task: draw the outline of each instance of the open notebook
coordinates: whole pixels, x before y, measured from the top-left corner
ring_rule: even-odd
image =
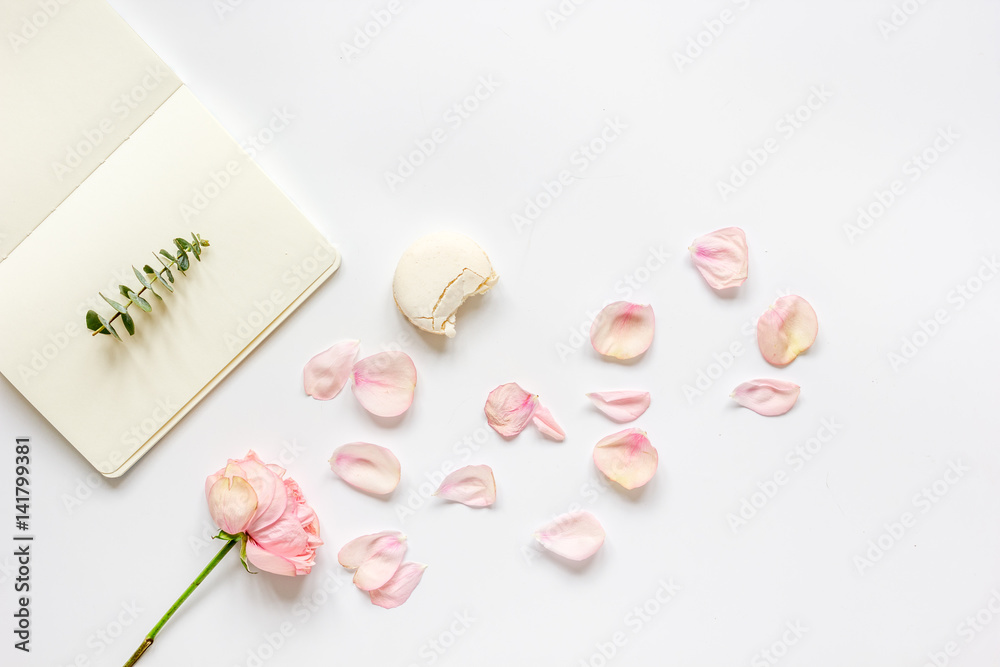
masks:
[[[159,440],[339,266],[339,253],[246,155],[194,96],[103,0],[56,1],[5,0],[0,11],[0,31],[9,43],[0,45],[0,176],[0,309],[7,324],[0,329],[0,371],[97,470],[108,477],[120,476]],[[154,311],[148,315],[132,305],[136,333],[131,337],[116,319],[123,342],[87,331],[84,314],[92,308],[109,319],[115,311],[97,295],[99,291],[120,302],[118,284],[141,288],[131,267],[158,266],[151,252],[173,248],[174,237],[190,238],[193,231],[211,243],[184,276],[175,270],[174,294],[157,288],[163,302],[147,295]]]

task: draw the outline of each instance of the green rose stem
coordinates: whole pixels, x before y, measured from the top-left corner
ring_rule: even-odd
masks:
[[[227,542],[211,561],[157,623],[147,635],[142,643],[129,660],[125,663],[124,667],[129,667],[135,664],[143,654],[152,644],[158,633],[177,610],[202,582],[207,576],[240,540],[237,536],[228,536]]]

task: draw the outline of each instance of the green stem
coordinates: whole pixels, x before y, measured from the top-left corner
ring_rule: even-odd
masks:
[[[183,603],[188,598],[207,576],[239,541],[238,539],[229,540],[218,553],[157,623],[147,635],[143,642],[129,660],[125,663],[124,667],[132,667],[152,643],[157,635],[166,623]]]

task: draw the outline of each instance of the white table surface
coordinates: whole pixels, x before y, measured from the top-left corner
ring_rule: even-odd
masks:
[[[285,464],[319,514],[325,544],[309,577],[248,576],[233,556],[222,564],[166,627],[140,665],[504,665],[853,666],[994,665],[1000,646],[1000,450],[997,436],[998,316],[998,232],[1000,4],[984,0],[926,2],[894,1],[542,2],[320,2],[112,0],[112,4],[240,141],[257,138],[256,160],[344,253],[339,272],[122,480],[103,481],[7,382],[0,382],[3,496],[12,499],[14,436],[33,440],[32,653],[12,649],[13,547],[0,550],[0,665],[119,665],[215,551],[203,491],[204,477],[249,448]],[[460,310],[455,340],[420,335],[396,312],[389,289],[396,260],[412,239],[440,228],[466,232],[487,249],[501,278],[495,289]],[[303,396],[301,367],[315,353],[346,338],[361,338],[363,356],[396,346],[414,358],[419,378],[415,402],[405,417],[390,425],[368,416],[348,391],[327,404]],[[585,391],[648,389],[653,407],[638,421],[660,452],[660,469],[644,490],[627,493],[603,486],[589,456],[596,440],[621,428],[592,409]],[[394,611],[373,607],[336,561],[338,547],[355,536],[391,527],[407,532],[410,558],[430,565],[410,601]],[[607,363],[578,334],[604,302],[624,298],[653,304],[659,325],[652,349],[635,364]],[[815,346],[785,370],[769,367],[756,350],[752,324],[778,294],[791,291],[813,303],[821,326]],[[729,298],[713,294],[692,266],[685,250],[694,236],[732,224],[747,230],[751,278]],[[482,409],[488,391],[511,380],[538,394],[569,433],[559,445],[530,430],[508,443],[487,428]],[[335,446],[360,439],[390,447],[403,462],[403,482],[387,501],[355,493],[329,471],[326,462]],[[576,506],[596,513],[608,532],[606,545],[580,566],[537,551],[531,535],[536,526]],[[481,511],[422,498],[438,470],[468,462],[492,465],[500,492],[495,508]],[[800,402],[788,415],[769,419],[736,407],[727,397],[734,386],[753,377],[789,378],[803,386]],[[444,138],[411,174],[390,188],[386,176],[430,137]],[[375,15],[387,23],[354,58],[342,56]],[[857,212],[891,196],[891,205],[862,229]],[[718,187],[736,168],[754,172],[724,198]],[[545,207],[526,225],[512,222],[531,199]],[[565,170],[563,190],[552,201],[539,194]],[[734,526],[744,500],[760,506]],[[684,392],[705,372],[700,396]]]

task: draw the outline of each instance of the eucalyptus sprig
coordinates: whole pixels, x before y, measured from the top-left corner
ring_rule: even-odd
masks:
[[[183,275],[191,267],[189,252],[197,261],[201,261],[202,248],[210,245],[208,241],[201,238],[198,234],[192,233],[191,241],[181,238],[175,238],[173,242],[176,248],[176,255],[162,248],[158,254],[152,253],[163,267],[157,272],[149,264],[145,265],[141,273],[134,265],[133,270],[137,279],[142,286],[138,293],[126,285],[119,285],[120,294],[127,300],[123,304],[107,297],[99,292],[99,294],[116,312],[110,319],[106,319],[94,310],[89,310],[86,315],[87,328],[95,335],[99,334],[112,335],[118,342],[122,340],[111,323],[116,319],[120,318],[130,336],[134,334],[135,328],[134,320],[127,309],[134,304],[147,313],[152,312],[151,304],[141,296],[147,291],[162,302],[162,298],[153,289],[153,284],[158,281],[167,290],[172,293],[175,280],[170,267],[176,267]]]

